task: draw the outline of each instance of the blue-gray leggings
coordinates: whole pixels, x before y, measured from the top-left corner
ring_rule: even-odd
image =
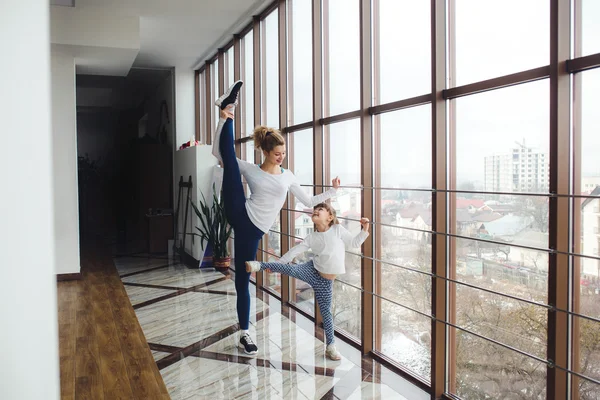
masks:
[[[313,288],[314,294],[322,316],[326,337],[326,345],[334,343],[334,330],[333,317],[331,312],[331,308],[333,288],[333,281],[323,278],[314,267],[313,260],[302,264],[285,264],[273,262],[260,262],[261,270],[269,269],[274,272],[282,273],[301,280],[307,283]]]
[[[224,170],[223,179],[223,191],[224,207],[228,221],[234,230],[234,245],[235,285],[237,296],[237,312],[240,329],[247,330],[249,326],[250,308],[249,279],[251,274],[246,272],[245,262],[255,260],[259,242],[264,233],[251,222],[248,216],[245,205],[246,201],[241,175],[235,153],[234,146],[233,123],[232,119],[227,119],[223,126],[220,138],[219,148],[223,163]]]

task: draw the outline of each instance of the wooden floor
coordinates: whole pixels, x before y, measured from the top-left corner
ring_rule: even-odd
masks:
[[[132,307],[115,268],[109,250],[86,245],[82,250],[81,259],[82,280],[58,282],[58,310],[61,399],[170,399],[168,393]]]

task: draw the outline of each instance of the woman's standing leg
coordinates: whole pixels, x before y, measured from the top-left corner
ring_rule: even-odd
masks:
[[[249,291],[249,282],[250,274],[246,272],[244,261],[249,260],[254,260],[263,232],[254,226],[248,217],[245,205],[246,200],[243,188],[242,179],[234,148],[233,119],[227,118],[224,122],[220,121],[218,129],[222,126],[218,145],[224,168],[223,179],[223,197],[226,216],[234,231],[234,245],[235,285],[237,297],[236,305],[238,320],[242,334],[240,342],[247,354],[256,354],[258,349],[248,335],[251,301]]]

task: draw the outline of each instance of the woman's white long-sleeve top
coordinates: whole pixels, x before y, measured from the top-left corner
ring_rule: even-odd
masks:
[[[282,173],[276,175],[265,172],[257,165],[243,160],[237,159],[241,174],[248,184],[251,193],[246,202],[246,208],[249,218],[254,225],[265,233],[270,230],[285,201],[288,191],[292,193],[296,199],[308,207],[312,207],[336,195],[336,189],[332,188],[321,194],[314,196],[310,196],[303,190],[294,174],[286,169],[282,169]],[[213,140],[213,146],[212,153],[218,160],[222,161],[218,148],[223,120],[221,119]]]

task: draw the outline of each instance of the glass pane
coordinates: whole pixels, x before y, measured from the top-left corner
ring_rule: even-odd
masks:
[[[548,192],[549,178],[549,94],[548,79],[534,82],[463,97],[455,100],[456,112],[456,179],[458,188],[468,188],[472,190],[500,191],[505,192]]]
[[[456,337],[455,355],[456,359],[456,381],[450,385],[456,388],[455,394],[464,399],[507,399],[538,400],[546,398],[546,380],[547,370],[546,365],[531,358],[470,334],[454,328],[449,328],[450,335]],[[508,330],[514,320],[505,320],[505,326]]]
[[[340,275],[336,278],[342,282],[361,287],[361,257],[356,254],[361,254],[361,248],[346,248],[347,251],[345,255],[345,274]],[[360,223],[346,220],[340,220],[340,224],[350,232],[353,236],[358,234],[361,229]]]
[[[288,95],[291,101],[291,105],[288,117],[290,125],[306,122],[312,120],[312,104],[313,106],[312,96],[312,2],[303,0],[288,0],[291,7],[291,21],[289,21],[289,33],[291,40],[291,46],[288,51],[289,79]]]
[[[324,126],[324,131],[326,139],[326,154],[330,159],[325,161],[326,168],[325,181],[325,185],[331,185],[331,179],[337,176],[340,178],[342,186],[361,186],[360,155],[360,120],[356,119],[330,125]],[[342,188],[337,192],[337,196],[331,200],[331,204],[336,210],[338,217],[341,217],[354,220],[359,220],[361,216],[361,189]]]
[[[455,243],[456,259],[456,279],[480,287],[547,305],[548,267],[548,251],[532,250],[518,247],[487,242],[479,240],[461,239],[451,239],[451,244]]]
[[[219,97],[223,93],[219,93],[219,64],[217,58],[211,65],[211,90],[213,95],[211,97],[213,101]],[[213,107],[214,111],[213,121],[213,130],[217,125],[220,117],[219,114],[219,107]]]
[[[289,153],[288,162],[289,168],[295,175],[303,189],[308,194],[312,196],[314,194],[313,183],[313,169],[314,165],[313,156],[313,129],[307,129],[289,133],[287,138],[288,142]],[[312,210],[296,200],[294,196],[290,195],[290,208],[297,211],[290,212],[290,246],[294,246],[300,243],[302,239],[314,230],[314,225],[310,217]],[[295,282],[295,292],[291,295],[292,300],[299,307],[311,315],[314,315],[314,294],[312,288],[304,282],[293,279]],[[308,261],[311,255],[303,254],[300,262]]]
[[[492,195],[481,193],[458,193],[450,202],[453,206],[456,221],[455,230],[456,234],[463,236],[497,241],[512,245],[520,245],[548,249],[549,207],[549,199],[545,196],[528,196],[519,194],[511,195]],[[474,185],[464,184],[459,186],[459,190],[472,190]],[[542,268],[540,260],[536,260],[531,267]],[[502,258],[504,262],[508,258]]]
[[[377,263],[377,268],[381,268],[381,280],[379,285],[381,289],[381,295],[385,298],[422,313],[430,315],[431,311],[431,299],[432,293],[431,280],[431,276],[426,274],[421,273],[402,268],[403,266],[414,269],[412,265],[395,265],[384,263]],[[429,257],[428,269],[431,270],[431,246],[426,246],[429,248],[427,252]]]
[[[431,320],[406,308],[397,305],[381,299],[381,328],[382,332],[381,347],[382,352],[405,367],[418,375],[424,380],[429,382],[431,375]]]
[[[234,50],[233,46],[226,51],[224,55],[225,59],[225,73],[224,80],[225,84],[224,87],[229,88],[233,84],[234,80]]]
[[[381,248],[377,250],[379,255],[376,257],[383,261],[387,261],[391,264],[413,270],[431,272],[431,234],[415,230],[385,226],[379,228],[381,236]],[[423,224],[420,214],[415,217],[415,226],[420,223]],[[418,229],[427,228],[421,225]]]
[[[342,283],[337,280],[334,283],[332,307],[332,312],[335,328],[340,329],[360,340],[361,334],[361,294],[360,290]]]
[[[206,143],[206,139],[207,135],[212,135],[212,132],[207,134],[206,129],[206,120],[207,116],[206,109],[206,101],[207,97],[206,86],[206,77],[205,72],[199,73],[198,86],[199,84],[198,114],[200,130],[199,135],[200,137],[198,138],[201,143]]]
[[[241,49],[241,78],[244,82],[240,94],[240,102],[241,106],[237,114],[241,117],[241,136],[243,137],[251,135],[255,126],[254,119],[254,81],[253,76],[254,72],[253,65],[253,31],[251,31],[242,38]],[[249,162],[254,162],[254,147],[253,142],[247,142],[242,145],[242,157]]]
[[[582,400],[599,400],[598,393],[600,393],[600,385],[578,377],[569,373],[570,379],[572,379],[573,385],[578,387],[578,391],[579,393],[577,399]]]
[[[266,240],[263,240],[264,259],[267,261],[277,262],[281,254],[281,231],[280,216],[278,215],[276,220],[268,233]],[[278,273],[270,272],[272,273],[265,272],[265,286],[281,294],[281,275]]]
[[[380,129],[380,142],[381,154],[380,163],[381,187],[388,188],[431,188],[432,180],[431,105],[425,105],[377,115],[374,120],[375,129]]]
[[[596,0],[577,0],[581,3],[582,13],[581,23],[582,43],[582,57],[600,52],[600,3]]]
[[[323,4],[324,12],[328,19],[325,21],[323,50],[324,68],[324,78],[323,82],[325,94],[324,103],[324,116],[331,116],[360,109],[360,57],[359,4],[358,0],[325,0]]]
[[[262,57],[262,77],[264,84],[264,92],[262,92],[264,105],[263,110],[262,123],[271,127],[279,127],[279,70],[278,47],[278,14],[275,10],[267,16],[262,23],[261,38],[263,56]]]
[[[581,183],[581,191],[586,195],[600,196],[600,164],[598,160],[598,153],[600,149],[600,136],[598,132],[600,125],[600,114],[598,110],[597,94],[600,90],[600,68],[581,73],[579,77],[581,81],[581,160],[575,160],[580,162],[582,174]],[[600,200],[591,198],[576,199],[575,204],[581,204],[581,222],[582,226],[581,235],[581,253],[593,257],[600,257]],[[600,260],[585,258],[582,261],[582,277],[586,275],[599,277],[600,273]]]
[[[583,375],[596,380],[600,380],[600,323],[583,318],[578,317],[574,317],[574,323],[579,326],[579,354],[580,358],[577,372]],[[597,400],[600,393],[600,385],[595,384],[584,379],[578,379],[580,395],[579,399]]]
[[[450,290],[455,290],[456,300],[456,321],[457,325],[478,334],[540,358],[545,358],[546,354],[547,334],[547,317],[548,313],[546,308],[514,300],[510,298],[457,284],[450,284]],[[500,290],[500,285],[496,284],[496,290]]]
[[[431,23],[430,2],[426,1],[402,0],[374,0],[374,24],[373,40],[374,68],[376,83],[373,103],[377,105],[425,94],[431,91]],[[411,62],[406,62],[409,57]]]
[[[292,236],[290,239],[290,246],[292,247],[299,244],[309,234],[315,229],[310,216],[311,210],[306,208],[304,211],[294,211],[289,213],[290,217],[291,227],[290,233]],[[314,315],[314,309],[315,305],[313,289],[306,283],[291,277],[292,296],[291,297],[292,301],[301,309],[310,315]],[[310,261],[314,255],[309,251],[296,257],[296,262],[301,263]]]
[[[506,0],[502,1],[456,0],[455,24],[456,40],[456,83],[451,82],[451,86],[457,86],[547,65],[549,64],[550,1],[544,0]]]

